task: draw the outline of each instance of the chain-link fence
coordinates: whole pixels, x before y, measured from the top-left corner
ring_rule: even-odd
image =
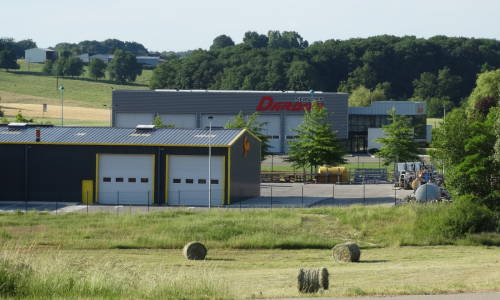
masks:
[[[393,205],[398,203],[411,192],[394,188],[392,184],[318,184],[284,183],[282,184],[261,184],[259,196],[243,199],[232,198],[232,204],[224,204],[224,191],[219,189],[212,189],[209,198],[208,190],[192,191],[174,190],[168,192],[168,204],[162,203],[158,204],[153,202],[154,195],[151,191],[141,192],[126,191],[104,192],[99,192],[99,203],[95,204],[94,196],[91,192],[85,193],[65,193],[61,192],[45,193],[30,192],[29,194],[21,193],[8,195],[4,197],[13,201],[0,201],[0,211],[27,211],[31,210],[48,211],[55,213],[81,212],[86,213],[98,212],[119,213],[151,212],[173,207],[187,207],[237,209],[260,208],[291,208],[329,206],[364,205],[376,205],[380,204]]]

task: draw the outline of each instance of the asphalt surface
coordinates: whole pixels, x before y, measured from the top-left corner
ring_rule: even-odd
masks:
[[[324,298],[320,297],[308,298],[293,298],[279,299],[282,300],[321,300],[350,300],[354,299],[365,300],[500,300],[500,292],[492,292],[490,293],[471,293],[457,294],[435,295],[416,295],[394,296],[372,297],[366,297],[344,298]]]
[[[274,208],[328,206],[369,205],[385,205],[390,206],[395,204],[395,197],[399,201],[413,191],[394,189],[392,184],[341,185],[325,184],[280,183],[261,184],[261,196],[228,205],[220,208],[227,209],[260,208]],[[31,210],[46,211],[53,213],[85,212],[106,212],[119,214],[124,213],[143,213],[174,208],[177,206],[168,206],[114,205],[85,205],[80,203],[64,202],[26,202],[20,201],[16,202],[0,201],[0,211],[27,211]],[[179,202],[179,207],[190,207]],[[195,209],[204,209],[202,206]]]

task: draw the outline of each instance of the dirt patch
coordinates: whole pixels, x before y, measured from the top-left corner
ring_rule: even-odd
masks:
[[[15,116],[20,111],[24,117],[31,118],[61,118],[61,108],[60,103],[56,104],[52,103],[41,102],[40,104],[12,103],[0,103],[2,109],[7,116]],[[87,108],[64,105],[64,119],[83,120],[88,120],[109,121],[110,114],[109,110],[92,108]],[[43,103],[47,103],[47,111],[43,112]]]

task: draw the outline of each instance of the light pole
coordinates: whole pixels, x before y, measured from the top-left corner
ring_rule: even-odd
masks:
[[[209,126],[208,143],[208,189],[208,208],[211,209],[211,136],[212,138],[211,129],[211,125],[213,117],[214,116],[209,116],[208,118],[209,122]]]
[[[64,120],[63,113],[64,101],[63,103],[64,87],[62,84],[58,89],[59,89],[61,96],[61,126],[64,126],[63,121]]]

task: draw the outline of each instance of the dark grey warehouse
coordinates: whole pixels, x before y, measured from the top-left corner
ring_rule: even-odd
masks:
[[[246,130],[217,130],[191,129],[162,129],[144,126],[135,128],[73,127],[31,126],[27,124],[12,124],[0,127],[0,164],[2,168],[0,175],[0,201],[70,201],[101,204],[176,205],[208,206],[209,198],[213,206],[228,204],[246,198],[258,197],[260,192],[260,141]],[[209,148],[210,152],[211,177],[208,176]],[[212,190],[208,197],[209,185]]]
[[[212,127],[221,128],[238,113],[242,112],[246,115],[259,112],[258,120],[265,124],[263,133],[269,137],[270,152],[277,153],[287,153],[289,143],[298,137],[294,131],[302,122],[305,110],[309,110],[313,100],[327,108],[332,129],[337,132],[337,137],[341,140],[348,140],[348,94],[307,91],[234,91],[212,90],[114,90],[112,97],[112,123],[114,127],[134,127],[139,124],[152,124],[154,118],[158,115],[164,124],[172,125],[178,128],[208,128],[210,116]]]

